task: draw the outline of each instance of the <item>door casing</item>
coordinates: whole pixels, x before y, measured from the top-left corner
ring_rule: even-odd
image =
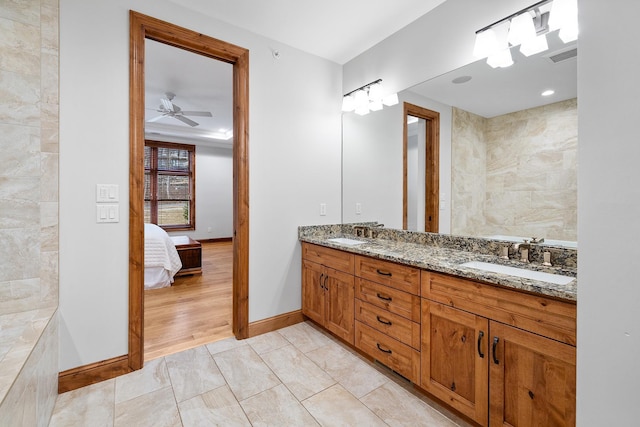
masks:
[[[144,125],[145,91],[144,71],[146,38],[232,64],[233,68],[233,240],[233,308],[232,329],[237,339],[248,338],[248,304],[249,276],[248,272],[249,240],[249,188],[248,137],[249,101],[249,50],[134,11],[130,11],[130,115],[129,234],[129,314],[128,359],[129,366],[133,371],[142,368],[144,361],[144,198]]]

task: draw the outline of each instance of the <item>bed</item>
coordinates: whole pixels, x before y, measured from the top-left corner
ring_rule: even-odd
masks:
[[[181,269],[182,265],[181,261],[173,241],[167,233],[161,228],[154,224],[145,224],[144,233],[145,248],[144,253],[144,289],[156,289],[170,286],[173,282],[174,275]]]

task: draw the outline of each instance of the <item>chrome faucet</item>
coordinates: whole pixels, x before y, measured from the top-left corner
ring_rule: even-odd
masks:
[[[542,243],[544,242],[544,238],[540,238],[532,237],[531,239],[531,243],[534,244]]]
[[[520,261],[522,262],[529,263],[529,256],[530,244],[528,240],[524,239],[523,243],[514,243],[513,247],[515,251],[520,253]]]
[[[353,231],[355,236],[358,237],[366,237],[366,231],[368,227],[360,225],[355,225],[357,226],[353,226]]]
[[[375,238],[378,232],[374,229],[384,228],[384,224],[376,223],[375,224],[364,226],[366,225],[359,225],[353,226],[354,234],[358,237]]]

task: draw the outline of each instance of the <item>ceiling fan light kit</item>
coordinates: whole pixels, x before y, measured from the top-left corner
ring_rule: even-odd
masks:
[[[184,111],[177,105],[172,102],[176,95],[171,92],[165,92],[165,98],[161,98],[161,103],[156,111],[162,114],[146,121],[148,122],[155,122],[165,117],[170,117],[178,120],[192,127],[197,127],[199,123],[185,116],[213,117],[212,113],[207,111]]]

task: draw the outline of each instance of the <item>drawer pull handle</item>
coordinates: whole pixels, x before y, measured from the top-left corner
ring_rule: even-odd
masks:
[[[499,337],[494,337],[492,348],[493,358],[494,365],[495,364],[499,364],[499,360],[496,357],[496,351],[497,345],[499,341]]]
[[[324,290],[328,290],[327,283],[327,281],[329,277],[330,276],[326,275],[324,280],[323,287]]]
[[[382,318],[380,316],[376,316],[378,321],[379,322],[386,325],[392,325],[392,322]]]
[[[378,342],[377,345],[376,343],[378,349],[383,352],[388,354],[392,354],[392,350],[388,349],[383,349]]]
[[[484,353],[482,353],[481,348],[481,342],[484,335],[484,333],[483,331],[479,331],[479,333],[477,343],[477,350],[480,358],[484,358]]]
[[[391,277],[392,275],[392,273],[384,270],[376,269],[376,272],[381,275]]]
[[[319,284],[322,289],[324,289],[323,283],[324,273],[322,273],[319,280]]]
[[[386,301],[392,301],[392,297],[388,297],[380,294],[381,293],[378,293],[376,294],[378,298],[383,300]]]

